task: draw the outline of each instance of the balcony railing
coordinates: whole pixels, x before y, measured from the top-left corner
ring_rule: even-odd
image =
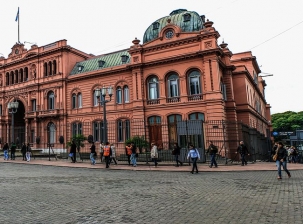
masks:
[[[166,102],[169,103],[173,103],[180,102],[180,97],[169,97],[171,98],[167,98]]]
[[[203,95],[201,94],[195,94],[197,95],[192,95],[188,96],[188,101],[195,101],[202,100],[203,99]]]
[[[160,100],[158,99],[153,99],[151,100],[147,100],[147,105],[151,105],[160,104]]]

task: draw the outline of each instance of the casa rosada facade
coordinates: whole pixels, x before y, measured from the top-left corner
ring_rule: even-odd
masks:
[[[96,95],[98,89],[111,86],[113,90],[111,101],[106,104],[106,110],[108,133],[108,140],[119,147],[123,147],[125,140],[134,135],[143,135],[143,133],[134,133],[136,128],[143,121],[155,126],[144,131],[150,140],[155,141],[165,149],[162,136],[166,134],[170,141],[180,141],[175,130],[169,128],[163,129],[163,124],[169,124],[175,121],[188,120],[210,121],[215,120],[241,121],[250,126],[255,127],[266,136],[266,130],[270,129],[270,107],[264,96],[265,81],[257,74],[261,72],[255,57],[251,52],[232,53],[225,43],[218,44],[219,33],[213,26],[213,22],[207,20],[195,12],[184,10],[175,10],[169,15],[157,20],[147,28],[142,42],[136,38],[132,41],[132,46],[127,49],[103,55],[96,56],[82,52],[68,45],[65,39],[43,46],[32,45],[30,49],[25,49],[23,44],[16,43],[7,58],[0,56],[0,113],[0,135],[2,142],[11,142],[12,115],[7,105],[13,101],[19,101],[19,106],[14,116],[14,141],[18,136],[19,142],[31,142],[34,148],[46,148],[46,142],[53,143],[56,149],[66,148],[58,142],[61,135],[67,142],[73,134],[93,135],[94,141],[102,142],[103,108]],[[204,145],[208,139],[200,132],[202,143],[196,143]]]

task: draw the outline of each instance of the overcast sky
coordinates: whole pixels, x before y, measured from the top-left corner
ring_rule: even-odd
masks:
[[[264,75],[273,74],[273,76],[265,77],[266,83],[266,101],[271,104],[271,113],[279,113],[289,110],[297,112],[303,111],[302,82],[303,82],[301,45],[303,40],[303,0],[297,0],[182,0],[82,0],[0,0],[0,19],[1,23],[0,36],[0,53],[7,57],[12,47],[18,40],[18,24],[15,20],[18,7],[20,7],[20,42],[30,42],[42,46],[65,38],[71,46],[85,52],[97,55],[127,48],[132,45],[131,41],[136,37],[142,41],[145,30],[154,21],[169,14],[173,10],[181,8],[196,12],[214,22],[214,26],[220,34],[219,43],[224,39],[230,50],[234,53],[251,50],[258,62]],[[29,50],[31,44],[25,44]]]

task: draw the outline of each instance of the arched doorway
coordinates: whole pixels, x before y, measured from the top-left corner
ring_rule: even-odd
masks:
[[[12,140],[11,137],[11,132],[9,138],[9,139],[17,144],[17,147],[20,147],[22,143],[26,141],[25,136],[25,119],[24,121],[25,113],[25,108],[23,103],[19,100],[17,100],[19,104],[18,107],[17,112],[13,115],[14,117],[14,136]],[[10,113],[10,126],[12,123],[12,116]]]

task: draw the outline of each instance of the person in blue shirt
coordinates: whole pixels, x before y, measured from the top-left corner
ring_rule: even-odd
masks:
[[[197,160],[199,159],[200,161],[200,155],[197,149],[198,148],[193,147],[195,146],[191,144],[188,146],[190,147],[190,151],[188,153],[187,159],[191,158],[193,165],[192,164],[192,169],[191,173],[193,174],[195,169],[196,169],[196,173],[198,173]]]

